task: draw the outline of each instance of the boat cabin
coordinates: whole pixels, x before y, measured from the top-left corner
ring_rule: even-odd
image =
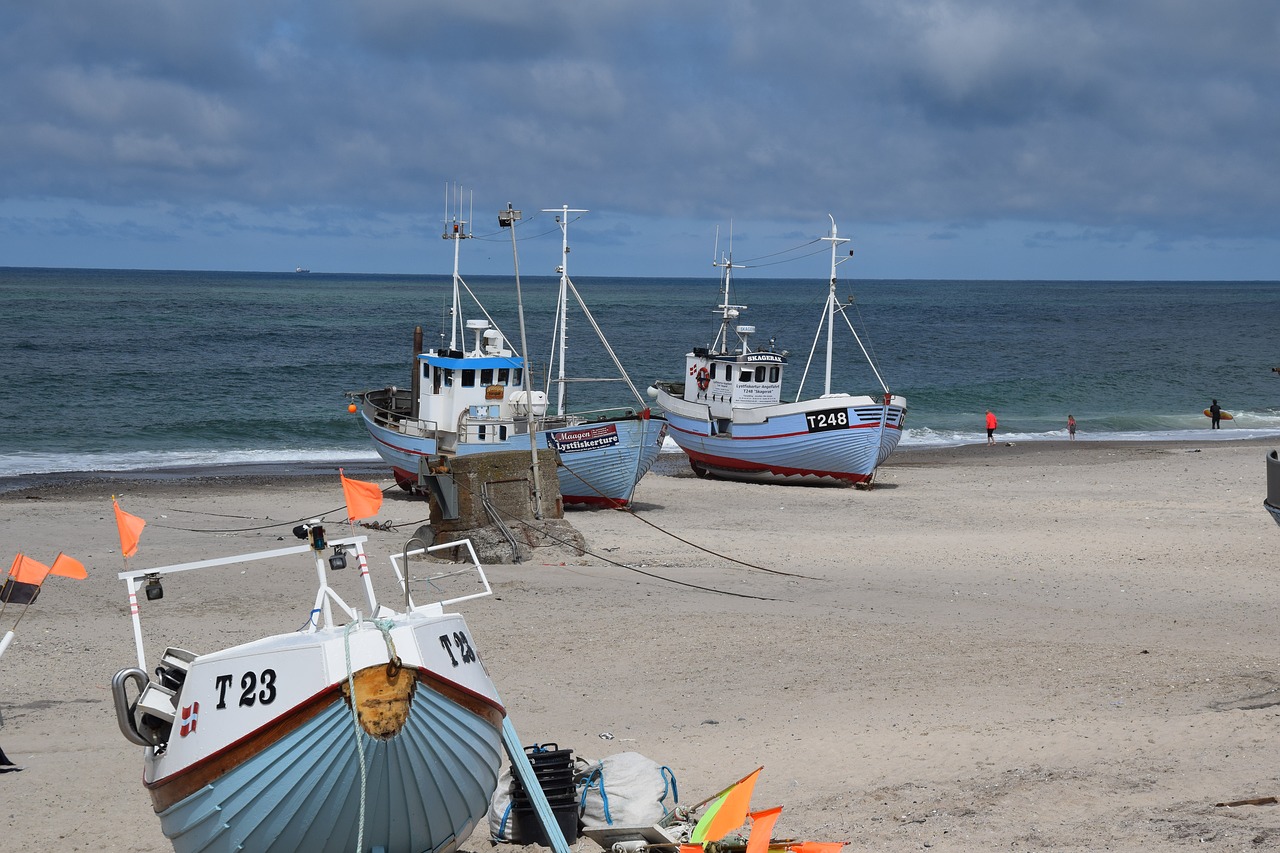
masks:
[[[417,407],[419,421],[436,424],[442,433],[457,432],[457,443],[502,443],[517,431],[524,432],[528,413],[523,386],[524,359],[503,345],[504,337],[485,320],[468,320],[465,326],[476,336],[472,351],[445,350],[431,351],[417,355],[419,377]],[[546,394],[532,391],[534,416],[542,416],[546,410]]]
[[[686,356],[687,364],[684,399],[709,404],[711,418],[730,418],[734,409],[750,408],[781,403],[782,376],[787,360],[785,354],[769,350],[751,351],[747,341],[748,336],[755,332],[755,326],[738,326],[736,330],[742,345],[737,353],[713,353],[705,348],[696,348]]]

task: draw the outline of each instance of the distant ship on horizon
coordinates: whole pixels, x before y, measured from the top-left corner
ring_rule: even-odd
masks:
[[[301,274],[306,273],[310,273],[311,271],[310,269],[299,266],[300,267],[296,267],[295,272]]]

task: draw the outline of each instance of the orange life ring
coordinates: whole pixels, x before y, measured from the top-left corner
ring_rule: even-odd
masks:
[[[696,383],[699,390],[705,391],[709,386],[709,373],[706,367],[703,367],[698,370],[696,377]]]

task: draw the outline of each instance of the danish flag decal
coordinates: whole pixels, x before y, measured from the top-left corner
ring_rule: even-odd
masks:
[[[194,702],[193,704],[182,708],[181,713],[182,723],[180,729],[180,736],[185,737],[196,732],[197,718],[199,707],[199,702]]]

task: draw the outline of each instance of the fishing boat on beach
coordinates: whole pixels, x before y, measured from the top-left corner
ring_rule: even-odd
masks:
[[[490,594],[490,586],[468,541],[403,550],[390,559],[397,582],[389,606],[377,599],[363,535],[326,540],[323,525],[313,521],[294,530],[306,543],[254,553],[120,573],[127,586],[138,664],[118,672],[111,686],[122,735],[144,749],[143,778],[164,832],[178,852],[255,850],[302,851],[400,850],[448,853],[465,840],[484,815],[497,784],[506,713],[462,616],[444,609],[459,602]],[[235,567],[234,577],[268,571],[274,585],[291,567],[319,578],[314,600],[299,602],[303,628],[201,653],[167,647],[149,675],[139,612],[164,598],[163,582],[178,573],[224,571]],[[457,597],[426,600],[412,594],[424,580],[431,591],[463,574],[454,566],[430,579],[409,578],[409,556],[447,548],[469,551],[471,566]],[[359,605],[348,604],[329,582],[350,561]]]
[[[749,340],[756,327],[735,324],[747,306],[731,304],[732,251],[714,264],[722,270],[719,331],[710,347],[696,347],[686,355],[686,370],[683,380],[655,382],[647,391],[666,415],[672,439],[687,455],[697,476],[749,481],[806,484],[870,484],[878,467],[890,456],[900,440],[906,409],[906,399],[891,393],[845,312],[849,306],[837,303],[836,271],[838,247],[849,239],[839,237],[833,217],[829,234],[819,239],[830,243],[830,276],[824,311],[794,402],[782,400],[782,383],[789,355],[774,348],[756,349]],[[856,396],[833,390],[833,333],[837,316],[844,319],[882,390],[874,395]],[[826,332],[825,372],[822,393],[806,398],[802,394],[824,325]]]
[[[530,449],[530,430],[537,448],[558,451],[557,471],[560,492],[567,505],[628,506],[637,482],[651,469],[662,447],[667,424],[652,416],[648,403],[632,383],[569,276],[568,215],[584,213],[564,206],[554,211],[562,235],[555,336],[544,390],[531,390],[531,365],[501,330],[459,273],[460,242],[471,237],[469,223],[460,216],[446,217],[445,239],[453,241],[453,285],[448,344],[424,352],[420,326],[415,336],[410,388],[392,386],[358,393],[362,421],[381,457],[392,467],[397,482],[406,490],[420,491],[420,474],[435,458]],[[568,311],[572,299],[597,335],[618,376],[614,378],[575,378],[567,375],[565,365]],[[625,382],[637,403],[635,407],[567,411],[566,390],[572,383]],[[464,292],[481,316],[463,321]],[[548,404],[554,374],[555,405]]]

